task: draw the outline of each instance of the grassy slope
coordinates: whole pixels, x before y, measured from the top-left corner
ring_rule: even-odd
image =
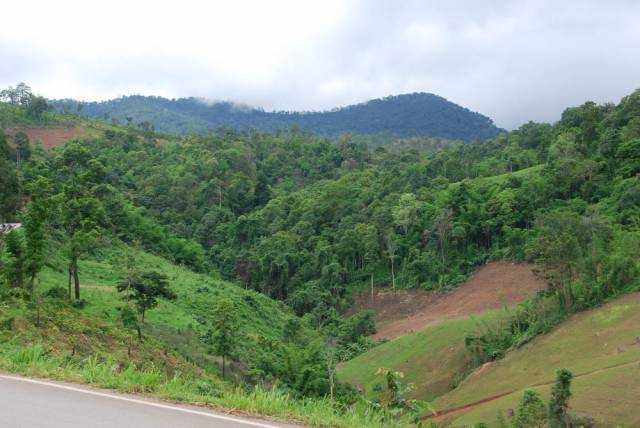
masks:
[[[490,314],[482,317],[448,321],[382,344],[344,364],[339,371],[339,379],[363,387],[367,395],[374,396],[373,387],[381,381],[375,374],[376,370],[381,367],[404,373],[406,382],[415,383],[416,389],[411,395],[422,400],[430,400],[451,390],[453,383],[468,370],[470,361],[464,345],[465,334],[476,330],[478,321],[497,317],[499,314]]]
[[[312,426],[358,428],[363,426],[388,427],[379,417],[366,413],[361,407],[348,414],[340,414],[328,400],[296,400],[274,389],[233,387],[208,374],[176,353],[167,350],[163,343],[149,336],[141,343],[134,339],[131,356],[127,355],[126,343],[130,334],[118,325],[62,303],[44,302],[40,311],[40,323],[36,326],[36,312],[20,299],[0,301],[0,371],[7,371],[33,377],[71,381],[131,393],[140,393],[174,401],[180,401],[209,406],[233,413],[272,416],[283,420],[300,422]],[[407,426],[400,421],[394,427]]]
[[[462,406],[506,393],[512,393],[480,405],[454,420],[454,425],[462,425],[480,421],[493,422],[499,409],[515,408],[523,390],[531,386],[551,383],[558,368],[569,368],[576,376],[573,386],[572,410],[579,414],[586,414],[606,425],[640,426],[640,415],[635,407],[640,400],[640,344],[638,340],[640,321],[640,294],[634,293],[620,298],[602,307],[573,316],[549,334],[539,337],[521,348],[508,354],[505,358],[467,379],[461,386],[436,400],[436,407],[441,410]],[[536,388],[547,395],[550,385]]]
[[[161,302],[158,308],[148,312],[144,342],[135,340],[135,333],[122,328],[117,308],[123,304],[115,290],[118,276],[117,258],[125,249],[123,244],[115,244],[97,256],[84,258],[80,263],[83,299],[88,302],[82,310],[72,307],[62,301],[44,298],[40,307],[40,320],[38,324],[34,304],[18,298],[0,299],[0,369],[29,376],[73,381],[126,392],[144,393],[166,399],[204,404],[234,412],[273,416],[290,421],[300,421],[312,426],[358,427],[365,426],[380,427],[384,425],[379,415],[367,413],[361,405],[343,416],[329,400],[296,400],[277,390],[236,388],[218,379],[216,365],[204,365],[195,359],[208,353],[193,334],[199,324],[207,323],[209,310],[218,298],[224,296],[234,301],[241,323],[240,328],[245,334],[281,338],[284,323],[295,315],[283,304],[213,277],[195,273],[155,256],[143,253],[138,256],[143,269],[155,269],[166,273],[179,297],[176,302]],[[65,260],[58,248],[50,248],[45,268],[40,277],[39,289],[43,292],[53,287],[66,286]],[[311,339],[315,334],[308,330],[303,333]],[[129,357],[127,347],[130,342],[133,348]],[[402,420],[392,426],[405,426]],[[197,292],[205,286],[209,291]]]
[[[166,342],[191,358],[204,361],[206,352],[196,334],[210,327],[210,313],[217,300],[222,297],[230,298],[235,304],[239,320],[241,332],[246,335],[260,335],[276,339],[282,339],[285,322],[295,316],[283,302],[274,301],[259,293],[241,288],[235,285],[208,275],[195,273],[185,268],[175,265],[160,257],[145,253],[139,253],[139,264],[143,270],[159,270],[168,276],[172,289],[178,294],[178,299],[172,302],[160,300],[158,307],[146,313],[147,324],[146,329],[161,337]],[[115,289],[119,277],[118,259],[125,249],[121,243],[94,258],[86,257],[80,260],[79,269],[82,286],[82,297],[87,303],[84,310],[87,314],[117,322],[119,318],[118,306],[122,306],[121,297]],[[41,276],[41,286],[42,290],[57,286],[67,287],[66,261],[59,256],[60,252],[52,251],[48,263]]]

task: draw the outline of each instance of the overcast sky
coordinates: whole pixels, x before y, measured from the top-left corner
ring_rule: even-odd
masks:
[[[217,100],[229,100],[272,109],[325,109],[393,94],[429,91],[493,118],[498,126],[511,129],[529,120],[556,121],[564,107],[588,101],[616,101],[640,86],[640,1],[535,0],[527,1],[330,0],[196,1],[113,1],[42,1],[22,0],[2,3],[0,33],[0,87],[24,81],[44,97],[98,100],[131,94],[159,95],[169,97],[196,96]]]

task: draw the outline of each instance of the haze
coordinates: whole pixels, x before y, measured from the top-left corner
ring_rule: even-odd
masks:
[[[140,1],[83,2],[77,1],[40,2],[25,1],[3,4],[3,24],[0,28],[0,86],[5,87],[23,80],[44,97],[101,100],[132,94],[157,95],[169,97],[197,96],[215,100],[229,100],[275,110],[327,109],[392,94],[429,91],[493,118],[498,126],[511,129],[527,121],[556,121],[566,105],[576,105],[588,100],[613,103],[639,86],[640,58],[636,51],[640,43],[640,1],[500,1],[486,2],[424,1],[250,1],[204,2],[185,0],[178,2]]]

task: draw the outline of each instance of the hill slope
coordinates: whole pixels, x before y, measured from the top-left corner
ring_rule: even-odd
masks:
[[[228,102],[207,102],[194,98],[186,98],[171,100],[159,97],[130,96],[102,102],[91,102],[84,105],[83,113],[98,118],[113,118],[124,123],[128,118],[135,123],[149,121],[157,129],[181,134],[198,133],[202,134],[219,127],[239,129],[253,128],[262,131],[271,132],[298,124],[305,132],[315,135],[334,136],[346,133],[363,134],[388,134],[401,137],[412,136],[443,137],[458,140],[487,139],[496,136],[501,130],[496,127],[490,118],[471,111],[436,95],[424,93],[415,93],[377,99],[328,111],[310,112],[266,112],[261,109],[238,105]],[[74,108],[77,101],[59,100],[52,103],[59,109]]]
[[[487,264],[474,272],[470,279],[449,293],[423,290],[403,290],[388,296],[374,296],[379,302],[371,307],[371,300],[356,296],[357,309],[372,309],[383,315],[383,322],[373,339],[394,339],[373,348],[342,365],[339,372],[341,379],[363,388],[371,396],[379,380],[375,375],[377,368],[383,367],[404,373],[406,381],[416,384],[416,390],[411,394],[416,398],[430,400],[449,391],[452,387],[472,366],[472,359],[465,347],[465,335],[477,329],[478,323],[501,316],[500,310],[506,305],[512,307],[545,286],[544,282],[534,277],[529,264],[519,264],[502,261]],[[412,307],[415,302],[422,303],[421,307]],[[411,302],[404,302],[403,296],[408,297]],[[479,315],[479,319],[469,317]],[[384,320],[394,320],[385,324]]]
[[[549,334],[537,338],[521,348],[510,353],[502,360],[485,366],[473,374],[456,389],[435,400],[437,408],[457,426],[480,421],[493,422],[498,410],[514,409],[525,388],[533,388],[548,396],[556,369],[566,368],[572,371],[575,376],[572,389],[573,397],[570,403],[574,412],[593,417],[605,426],[639,426],[640,417],[634,406],[640,399],[640,344],[638,336],[640,321],[640,293],[634,293],[617,299],[599,308],[573,316]],[[455,409],[464,408],[447,414],[447,409]]]
[[[451,292],[436,290],[401,290],[397,292],[386,292],[379,290],[372,300],[368,292],[354,296],[357,310],[375,310],[378,327],[373,339],[395,339],[449,319],[458,319],[500,310],[506,305],[511,306],[522,302],[539,290],[545,288],[545,283],[533,274],[534,265],[504,261],[490,262],[476,270],[468,281],[461,284]]]

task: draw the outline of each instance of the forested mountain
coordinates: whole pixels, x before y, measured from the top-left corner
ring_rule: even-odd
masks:
[[[0,258],[0,298],[24,318],[37,319],[38,277],[43,268],[57,272],[55,291],[42,290],[46,302],[118,322],[129,300],[80,298],[85,274],[92,274],[92,285],[110,276],[97,268],[105,263],[103,253],[117,253],[122,248],[135,248],[168,260],[195,275],[187,291],[174,267],[170,276],[157,272],[156,262],[133,266],[99,288],[134,296],[131,283],[160,299],[185,299],[179,305],[192,313],[169,333],[156,333],[158,341],[192,332],[199,350],[216,356],[240,360],[236,381],[253,385],[276,384],[295,397],[331,397],[348,407],[356,400],[357,391],[334,382],[335,364],[375,346],[366,336],[375,329],[371,313],[345,317],[352,290],[374,284],[395,288],[448,289],[463,281],[474,268],[492,259],[528,260],[538,263],[551,285],[507,317],[506,323],[465,339],[477,363],[494,360],[547,331],[570,314],[639,288],[640,202],[640,91],[635,91],[617,105],[589,103],[566,109],[556,124],[529,123],[514,131],[485,141],[454,143],[438,140],[404,139],[390,145],[368,145],[355,135],[332,138],[306,135],[295,129],[276,133],[218,130],[210,134],[181,137],[159,135],[149,126],[112,126],[48,151],[0,135],[1,221],[23,221],[24,227],[3,237]],[[233,305],[245,312],[255,308],[278,308],[278,331],[261,341],[261,330],[247,321],[240,330],[222,315],[236,312]],[[214,293],[227,296],[229,287],[245,288],[230,305],[214,313],[209,309]],[[162,327],[144,319],[144,298],[125,325]],[[369,415],[381,415],[384,426],[392,417],[382,411],[393,404],[363,403]],[[26,109],[12,105],[6,121],[26,120]],[[247,336],[233,340],[225,335],[236,330]],[[43,258],[45,247],[55,249],[55,257]],[[364,105],[388,105],[403,97]],[[165,289],[170,284],[180,288],[175,295]],[[134,96],[119,102],[149,99]],[[52,299],[67,296],[69,304]],[[178,100],[194,107],[194,100]]]
[[[108,101],[84,103],[80,105],[81,113],[100,119],[114,120],[119,123],[150,123],[158,130],[186,134],[207,134],[211,129],[226,128],[240,130],[253,129],[263,132],[273,132],[298,126],[307,134],[319,136],[336,136],[347,133],[369,135],[381,134],[397,137],[417,136],[436,137],[468,141],[495,137],[501,130],[495,126],[490,118],[462,107],[436,95],[425,93],[414,93],[371,100],[367,102],[326,111],[296,112],[279,111],[270,113],[260,109],[228,102],[210,102],[195,98],[168,99],[159,97],[129,96]],[[78,102],[71,100],[59,100],[52,103],[58,110],[78,110]]]

